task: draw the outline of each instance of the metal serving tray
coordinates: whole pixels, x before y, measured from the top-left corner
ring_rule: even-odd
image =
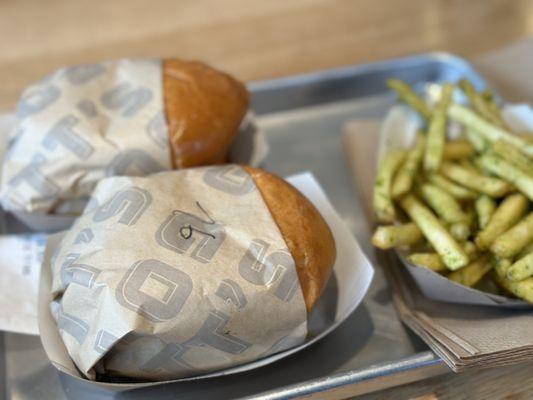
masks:
[[[143,398],[164,399],[276,399],[311,398],[315,399],[345,398],[449,372],[445,364],[400,322],[392,304],[389,289],[381,269],[377,266],[375,280],[364,302],[348,320],[329,336],[302,352],[260,369],[227,377],[164,386],[116,394],[95,389],[87,384],[76,382],[58,373],[48,362],[38,337],[6,333],[0,334],[0,387],[6,398],[21,399]],[[328,193],[333,204],[357,237],[368,255],[373,255],[368,239],[369,235],[358,195],[353,187],[342,150],[341,129],[345,121],[360,118],[382,118],[394,101],[394,96],[387,91],[385,82],[388,77],[397,77],[417,85],[466,77],[478,84],[483,84],[482,78],[463,60],[447,54],[435,53],[293,77],[253,83],[249,86],[253,94],[253,108],[258,116],[259,124],[266,134],[271,150],[264,167],[283,176],[306,170],[312,171]],[[16,228],[8,223],[7,234]]]

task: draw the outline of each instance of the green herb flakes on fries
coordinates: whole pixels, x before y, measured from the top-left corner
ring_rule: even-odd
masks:
[[[376,216],[378,221],[384,223],[392,223],[395,218],[395,211],[391,193],[391,188],[394,176],[396,171],[403,161],[406,155],[405,151],[398,150],[394,152],[389,153],[380,164],[374,186],[373,203]]]
[[[428,120],[432,117],[432,112],[429,106],[425,103],[423,99],[419,97],[413,89],[406,83],[400,80],[392,79],[387,82],[388,87],[396,92],[399,98],[413,109],[419,113],[422,117]]]
[[[470,189],[468,189],[452,182],[443,176],[439,174],[431,174],[427,176],[428,181],[443,189],[451,195],[456,198],[460,200],[465,200],[474,199],[478,196],[476,192]]]
[[[377,228],[372,238],[372,243],[373,245],[382,249],[386,249],[413,245],[419,242],[423,239],[422,233],[416,224],[412,223],[400,225],[381,226]]]
[[[442,272],[447,271],[447,268],[440,256],[436,253],[411,253],[407,258],[412,264],[423,266],[421,267],[427,268],[436,272]]]
[[[533,134],[513,132],[502,116],[501,110],[490,91],[479,92],[468,80],[462,80],[457,84],[443,84],[440,99],[431,106],[406,83],[393,79],[387,82],[402,101],[423,117],[426,133],[420,132],[412,148],[393,151],[383,159],[375,182],[374,195],[374,210],[378,222],[386,225],[377,227],[372,239],[373,245],[382,249],[401,248],[410,263],[434,271],[459,284],[486,290],[498,287],[509,295],[533,304],[533,163]],[[453,93],[461,90],[467,100],[466,104],[455,103]]]
[[[468,257],[464,251],[434,214],[423,204],[412,195],[408,195],[400,201],[401,206],[409,216],[418,226],[426,238],[432,245],[441,257],[445,265],[451,270],[455,270],[464,266],[469,262]]]
[[[432,114],[428,129],[427,140],[424,158],[424,169],[427,171],[437,171],[439,168],[442,161],[446,136],[446,129],[447,117],[446,112],[452,97],[453,91],[453,86],[449,84],[444,84],[442,91],[441,98],[435,110]]]
[[[410,191],[419,166],[423,156],[425,147],[425,138],[420,132],[417,136],[417,142],[414,148],[408,153],[405,161],[401,167],[395,177],[392,188],[392,198],[398,198]]]
[[[507,271],[507,278],[511,281],[515,282],[517,281],[521,281],[532,276],[533,276],[533,252],[528,254],[521,258],[510,266]]]

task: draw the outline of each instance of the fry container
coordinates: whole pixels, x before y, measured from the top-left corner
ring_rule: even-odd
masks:
[[[395,250],[406,269],[421,291],[427,298],[443,302],[497,307],[504,308],[533,308],[531,304],[524,301],[486,292],[456,283],[429,269],[417,266],[409,262],[405,251]],[[422,128],[422,122],[416,113],[403,105],[397,105],[392,108],[385,119],[381,130],[378,157],[380,159],[391,150],[410,148],[415,143],[417,131]],[[533,110],[530,106],[522,105],[509,105],[503,108],[503,115],[512,127],[529,128],[533,127]],[[457,135],[459,131],[457,126],[451,126],[452,136]]]

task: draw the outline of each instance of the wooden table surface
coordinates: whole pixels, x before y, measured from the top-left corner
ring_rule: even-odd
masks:
[[[240,0],[117,0],[113,1],[35,0],[0,0],[0,75],[3,79],[0,85],[0,109],[12,107],[24,87],[60,66],[126,56],[178,56],[205,60],[246,80],[280,76],[434,50],[446,50],[465,56],[471,56],[499,47],[533,32],[533,0],[270,0],[266,1]]]
[[[434,50],[446,50],[469,58],[533,34],[533,0],[272,0],[264,1],[242,0],[160,0],[75,1],[71,0],[0,0],[0,110],[12,109],[22,89],[54,69],[66,65],[127,56],[177,56],[204,60],[245,80],[274,77]],[[533,398],[532,365],[444,376],[370,395],[367,399],[522,399]]]

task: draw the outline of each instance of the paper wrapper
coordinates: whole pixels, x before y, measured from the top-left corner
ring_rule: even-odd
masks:
[[[148,178],[116,177],[100,181],[91,199],[100,205],[85,212],[65,235],[51,263],[53,274],[52,293],[55,299],[52,309],[62,337],[71,357],[82,372],[94,380],[95,373],[151,380],[163,380],[200,374],[244,363],[303,342],[307,334],[307,315],[294,261],[279,230],[250,175],[239,166],[209,167],[156,174]]]
[[[337,245],[337,257],[334,268],[334,272],[323,294],[308,318],[308,333],[304,343],[297,345],[293,343],[286,343],[270,350],[272,354],[246,364],[207,374],[172,381],[185,381],[226,375],[245,371],[266,365],[303,349],[325,336],[343,322],[361,302],[372,280],[373,270],[351,233],[334,210],[319,185],[310,174],[303,174],[287,179],[314,204],[330,226]],[[63,372],[75,378],[83,379],[73,363],[61,338],[55,321],[50,310],[52,279],[50,260],[52,255],[65,235],[61,233],[50,237],[42,270],[39,299],[39,328],[44,348],[53,365]],[[171,381],[161,382],[117,383],[92,382],[96,385],[116,390],[123,390],[166,383]],[[280,318],[278,313],[274,318]]]
[[[170,150],[164,112],[162,80],[162,64],[160,60],[124,60],[77,66],[57,71],[26,90],[18,104],[12,142],[3,163],[0,199],[4,209],[13,213],[26,224],[37,230],[55,230],[68,227],[85,206],[93,189],[98,181],[108,176],[142,176],[171,169]],[[255,164],[261,161],[266,152],[266,143],[258,136],[251,112],[244,120],[231,153],[233,162]],[[61,217],[50,220],[50,214]]]
[[[404,252],[397,251],[400,259],[424,295],[431,299],[443,302],[512,308],[533,308],[533,305],[521,300],[485,292],[456,283],[429,269],[416,266],[408,261]],[[409,148],[414,145],[417,131],[421,128],[421,120],[413,111],[402,105],[392,107],[385,120],[381,130],[378,156],[380,160],[387,153],[395,149]],[[504,106],[503,116],[513,129],[520,128],[520,130],[531,130],[533,126],[533,109],[525,104]],[[459,131],[452,128],[452,136]]]

